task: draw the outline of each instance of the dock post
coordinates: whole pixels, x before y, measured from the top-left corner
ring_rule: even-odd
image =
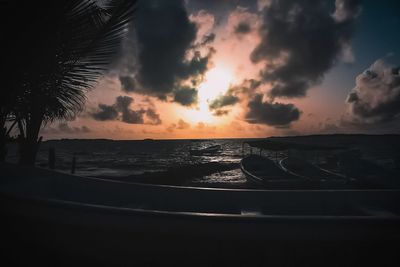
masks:
[[[50,147],[49,149],[48,160],[48,164],[50,169],[53,170],[55,169],[55,149],[54,147]]]

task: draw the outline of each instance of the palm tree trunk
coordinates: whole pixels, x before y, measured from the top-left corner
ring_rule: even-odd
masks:
[[[42,137],[39,138],[39,134],[40,128],[42,124],[43,117],[42,112],[38,114],[32,114],[31,119],[26,121],[25,130],[25,136],[22,132],[21,134],[19,146],[20,146],[20,156],[19,163],[22,165],[28,165],[33,166],[35,163],[37,154],[40,144],[42,140]]]

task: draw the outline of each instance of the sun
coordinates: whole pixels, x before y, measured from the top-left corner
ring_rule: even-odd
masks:
[[[200,103],[208,102],[213,100],[227,91],[233,79],[233,75],[229,69],[221,67],[215,67],[206,73],[204,82],[200,85],[198,95]]]
[[[228,90],[234,79],[233,72],[228,68],[224,66],[216,66],[210,70],[205,74],[204,81],[200,85],[198,89],[198,108],[191,110],[187,110],[185,117],[189,120],[196,123],[199,122],[206,122],[210,123],[214,121],[215,117],[209,109],[209,104],[220,96],[224,94]]]

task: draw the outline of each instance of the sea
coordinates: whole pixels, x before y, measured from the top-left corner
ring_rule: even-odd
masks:
[[[55,149],[55,170],[67,173],[71,172],[73,158],[75,157],[75,174],[82,176],[117,179],[130,177],[151,172],[164,172],[173,167],[192,165],[199,168],[204,164],[212,162],[222,166],[233,163],[237,163],[237,167],[229,170],[219,171],[199,177],[188,180],[185,185],[213,186],[213,184],[224,184],[239,187],[246,187],[246,179],[239,167],[239,163],[244,154],[250,153],[250,147],[243,144],[244,142],[257,139],[225,139],[183,140],[119,140],[97,139],[93,140],[73,139],[64,139],[60,140],[50,140],[42,143],[38,152],[36,165],[48,169],[49,149]],[[220,145],[221,149],[218,153],[194,156],[189,153],[190,149],[201,149],[214,145]],[[9,161],[16,161],[18,152],[16,146],[9,148]]]
[[[82,176],[103,178],[137,182],[161,183],[184,186],[251,188],[255,185],[248,184],[238,162],[246,155],[253,153],[259,153],[258,149],[251,149],[245,142],[260,139],[218,139],[154,140],[150,139],[140,140],[79,139],[61,139],[41,142],[37,157],[36,166],[49,169],[49,151],[54,150],[55,158],[55,170],[66,173],[71,173],[73,161],[75,161],[74,174]],[[338,145],[346,148],[350,154],[349,162],[357,167],[359,172],[365,172],[366,176],[376,175],[381,177],[387,170],[392,177],[400,175],[400,136],[396,135],[328,135],[323,136],[283,137],[279,140],[291,142],[302,142],[306,144]],[[311,161],[323,158],[328,159],[329,153],[325,155],[315,151],[298,151],[296,156]],[[222,147],[217,153],[197,155],[191,155],[190,150],[207,148],[218,144]],[[8,148],[8,162],[17,162],[18,156],[18,148],[16,144],[10,144]],[[278,153],[262,150],[263,156],[280,159],[286,156],[285,152]],[[361,157],[363,161],[356,160]]]

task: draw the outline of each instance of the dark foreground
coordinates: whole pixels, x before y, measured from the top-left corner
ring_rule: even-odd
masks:
[[[289,191],[199,189],[151,186],[115,182],[70,176],[37,169],[17,169],[12,165],[2,166],[2,178],[0,184],[1,211],[3,225],[1,229],[1,258],[5,266],[44,264],[55,266],[98,265],[138,266],[152,265],[221,266],[250,266],[399,266],[398,244],[400,240],[399,197],[398,191]]]

